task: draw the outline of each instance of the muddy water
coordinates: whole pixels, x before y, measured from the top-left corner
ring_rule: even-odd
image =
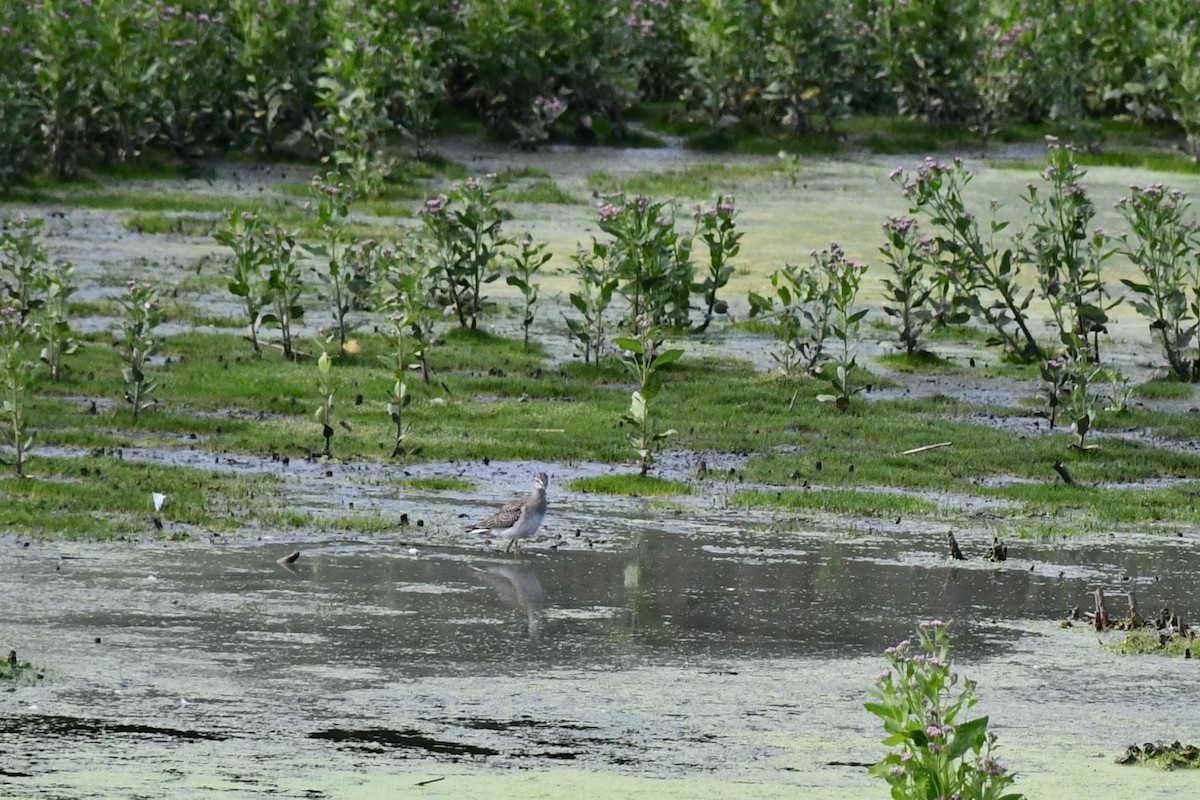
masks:
[[[861,706],[884,647],[906,636],[917,618],[952,619],[958,662],[979,684],[1003,742],[1005,759],[1026,774],[1023,787],[1039,796],[1181,797],[1188,778],[1115,766],[1110,759],[1132,741],[1196,737],[1194,702],[1200,661],[1112,656],[1084,628],[1060,629],[1057,622],[1095,586],[1137,590],[1144,607],[1198,608],[1195,538],[1137,540],[1116,551],[1110,541],[1017,543],[1011,561],[998,565],[944,563],[940,535],[883,536],[761,531],[693,537],[664,532],[649,516],[627,546],[607,551],[534,548],[522,558],[505,558],[485,545],[441,547],[394,539],[269,541],[235,545],[93,545],[0,541],[0,640],[47,667],[43,682],[0,695],[0,797],[389,797],[406,790],[434,797],[583,796],[881,796],[858,764],[879,758],[878,731]],[[303,554],[288,568],[275,560],[295,548]]]

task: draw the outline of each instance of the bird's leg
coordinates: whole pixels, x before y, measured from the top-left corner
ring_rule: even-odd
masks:
[[[515,539],[510,539],[504,553],[507,553],[511,551],[516,541]]]

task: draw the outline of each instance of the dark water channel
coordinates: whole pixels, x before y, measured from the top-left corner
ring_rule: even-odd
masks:
[[[1161,695],[1175,691],[1195,708],[1200,669],[1182,660],[1116,658],[1089,633],[1056,624],[1101,585],[1122,610],[1121,591],[1134,587],[1145,611],[1165,605],[1198,613],[1200,561],[1194,537],[1143,539],[1119,546],[1105,536],[1085,543],[1018,543],[1005,564],[945,562],[940,531],[895,538],[798,533],[696,538],[646,531],[625,551],[537,550],[516,559],[485,550],[434,549],[348,540],[230,546],[172,545],[116,546],[0,542],[0,643],[46,667],[44,681],[0,694],[0,796],[201,796],[205,795],[372,796],[369,776],[381,769],[407,786],[441,775],[470,783],[474,796],[508,796],[503,784],[476,785],[485,775],[577,769],[589,796],[627,796],[607,782],[626,776],[683,782],[680,796],[726,795],[707,784],[802,788],[846,796],[875,794],[862,769],[834,764],[877,759],[879,736],[860,706],[884,648],[907,636],[918,619],[950,619],[958,661],[979,680],[996,719],[1007,719],[1017,752],[1042,754],[1090,728],[1086,703],[1047,740],[1037,739],[1039,715],[1084,696],[1087,680],[1105,680],[1121,689],[1117,738],[1134,735],[1141,716],[1173,717]],[[303,553],[292,566],[275,563],[293,548]]]

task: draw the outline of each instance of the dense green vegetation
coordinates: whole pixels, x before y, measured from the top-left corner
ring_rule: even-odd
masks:
[[[631,123],[651,120],[704,146],[831,151],[843,134],[880,149],[1004,136],[1049,123],[1081,143],[1096,144],[1116,117],[1181,138],[1193,159],[1200,153],[1200,118],[1194,101],[1200,82],[1200,36],[1192,4],[1178,0],[1127,3],[1105,0],[1068,6],[1056,0],[853,0],[690,0],[508,0],[342,2],[338,0],[153,0],[43,0],[5,4],[1,11],[0,188],[42,169],[69,179],[85,164],[129,165],[165,154],[190,169],[214,151],[324,158],[354,176],[355,187],[375,193],[408,166],[395,147],[404,141],[420,154],[432,135],[473,127],[531,148],[553,139],[649,141]],[[888,118],[885,135],[869,120]]]

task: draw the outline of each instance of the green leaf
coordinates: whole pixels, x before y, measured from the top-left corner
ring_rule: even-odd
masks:
[[[679,360],[684,354],[684,349],[669,349],[659,354],[654,358],[653,365],[656,367],[673,363]]]
[[[945,757],[950,760],[958,759],[974,748],[977,742],[981,742],[985,735],[988,724],[988,716],[983,716],[957,726],[952,740],[945,752]]]
[[[631,396],[631,402],[629,414],[638,426],[646,420],[647,407],[646,400],[640,392],[634,391]]]
[[[616,337],[613,342],[621,349],[640,355],[644,354],[644,350],[642,345],[638,340],[631,337]]]

